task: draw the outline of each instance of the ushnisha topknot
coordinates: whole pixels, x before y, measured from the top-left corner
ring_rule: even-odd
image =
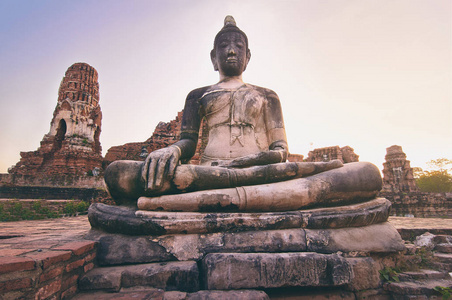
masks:
[[[214,44],[214,49],[220,35],[227,32],[236,32],[242,34],[242,35],[245,39],[246,45],[248,49],[248,40],[246,34],[237,27],[235,20],[232,16],[228,15],[229,16],[226,16],[224,20],[224,24],[223,28],[219,31],[215,37]]]

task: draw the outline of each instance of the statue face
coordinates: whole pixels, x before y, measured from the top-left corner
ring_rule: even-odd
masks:
[[[223,76],[236,76],[241,75],[244,70],[245,70],[250,58],[250,52],[247,48],[246,41],[242,34],[235,32],[225,32],[218,39],[214,49],[211,53],[211,57],[214,69],[219,71]]]

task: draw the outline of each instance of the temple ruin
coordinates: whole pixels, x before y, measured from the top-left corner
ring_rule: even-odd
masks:
[[[346,146],[341,148],[338,146],[333,146],[329,147],[319,148],[313,150],[309,152],[306,161],[311,162],[315,162],[330,161],[336,159],[340,160],[344,163],[357,162],[359,161],[359,156],[354,153],[354,149],[349,146]]]
[[[7,171],[13,175],[28,175],[36,177],[71,175],[90,175],[101,170],[102,164],[101,145],[99,139],[101,131],[101,123],[102,115],[99,103],[99,92],[98,73],[93,67],[85,63],[75,63],[67,69],[59,88],[57,104],[52,119],[49,133],[44,136],[37,151],[21,152],[21,160]]]
[[[415,192],[419,191],[414,178],[413,174],[413,170],[410,165],[410,161],[406,159],[406,155],[403,151],[401,146],[393,145],[393,146],[386,148],[385,163],[383,163],[384,168],[382,172],[383,172],[383,191],[396,193],[401,192]]]

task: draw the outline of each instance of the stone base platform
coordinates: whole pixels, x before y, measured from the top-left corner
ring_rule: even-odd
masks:
[[[379,272],[382,268],[380,257],[395,259],[405,247],[403,242],[395,228],[387,222],[390,206],[389,200],[380,198],[363,203],[338,207],[274,213],[185,213],[141,211],[131,208],[109,206],[100,204],[92,205],[89,211],[89,217],[92,229],[85,238],[98,242],[97,258],[99,266],[81,278],[79,286],[82,291],[120,291],[138,286],[185,293],[184,299],[197,299],[201,290],[210,298],[215,291],[221,299],[226,291],[246,291],[253,294],[262,291],[280,291],[287,288],[304,288],[308,290],[322,288],[335,289],[335,293],[339,291],[352,292],[378,288],[380,283]],[[246,299],[250,294],[244,294],[240,299]]]
[[[241,213],[209,213],[144,211],[122,206],[111,206],[99,203],[91,205],[88,214],[92,228],[112,233],[120,233],[130,235],[154,235],[152,236],[171,234],[200,234],[220,232],[233,232],[297,228],[318,229],[325,229],[355,227],[367,226],[384,222],[388,219],[391,203],[386,198],[376,198],[376,199],[354,205],[338,206],[328,208],[310,209],[294,211],[277,212]]]

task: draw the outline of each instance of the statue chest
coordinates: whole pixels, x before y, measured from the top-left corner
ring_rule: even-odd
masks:
[[[243,87],[236,90],[223,90],[208,92],[205,95],[201,100],[202,114],[206,117],[208,125],[211,128],[223,124],[227,124],[233,126],[249,126],[254,128],[263,114],[263,109],[264,108],[266,97],[254,89],[245,87]]]

